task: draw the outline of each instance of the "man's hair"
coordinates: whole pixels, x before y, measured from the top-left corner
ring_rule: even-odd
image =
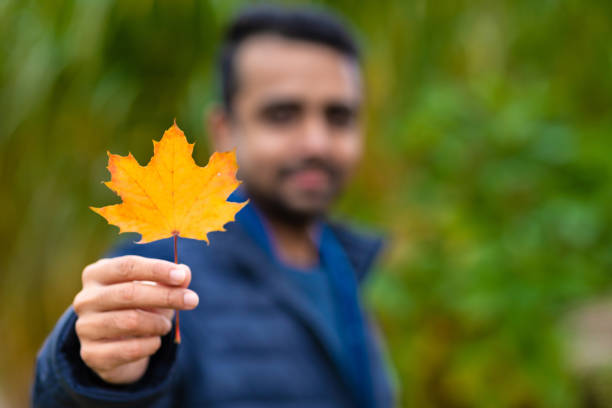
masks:
[[[262,34],[273,34],[290,39],[305,41],[330,47],[354,61],[359,62],[360,57],[357,45],[345,25],[335,16],[320,10],[300,8],[287,8],[268,6],[260,6],[246,9],[233,20],[228,27],[224,37],[218,63],[218,67],[221,80],[221,95],[223,106],[227,112],[231,112],[233,100],[238,88],[238,79],[236,73],[235,60],[236,52],[241,44],[250,37]]]

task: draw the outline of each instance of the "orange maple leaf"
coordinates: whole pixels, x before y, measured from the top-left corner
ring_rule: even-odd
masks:
[[[208,243],[207,234],[212,231],[224,231],[224,225],[235,219],[235,214],[247,204],[248,200],[241,203],[227,202],[227,197],[242,183],[235,178],[238,167],[235,154],[235,150],[221,153],[215,152],[205,167],[198,166],[192,158],[193,144],[189,144],[183,132],[175,123],[164,134],[159,142],[154,141],[154,154],[147,166],[141,166],[130,152],[126,157],[108,153],[109,159],[108,169],[112,179],[104,184],[121,197],[122,203],[99,208],[89,207],[94,211],[104,217],[110,223],[119,227],[121,232],[137,232],[141,234],[141,240],[137,243],[145,243],[174,236],[203,240]]]

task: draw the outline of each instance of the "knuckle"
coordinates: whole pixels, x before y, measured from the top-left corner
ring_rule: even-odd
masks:
[[[112,378],[113,377],[109,375],[107,370],[103,369],[99,369],[95,370],[96,374],[103,380],[109,382]]]
[[[130,303],[134,301],[136,293],[136,284],[132,282],[121,286],[118,288],[117,293],[119,300],[124,303]]]
[[[94,365],[95,359],[95,353],[90,349],[92,348],[85,346],[87,345],[82,345],[80,351],[80,356],[83,361],[89,366]]]
[[[76,314],[79,316],[82,314],[85,307],[87,303],[87,297],[86,293],[82,290],[82,291],[78,292],[73,301],[73,308]]]
[[[164,263],[160,262],[156,262],[150,266],[150,270],[151,276],[154,281],[165,281],[169,279],[169,275],[170,271],[168,267]]]
[[[164,300],[164,306],[168,307],[172,307],[174,304],[174,300],[173,302],[174,295],[173,297],[174,291],[171,289],[164,289],[165,293]]]
[[[75,331],[77,335],[79,338],[83,337],[84,331],[85,322],[84,321],[82,318],[78,318],[75,323]]]
[[[142,341],[131,341],[126,344],[123,348],[122,353],[125,360],[130,361],[138,359],[142,356],[143,350]]]
[[[153,354],[159,350],[161,346],[161,338],[158,336],[157,336],[153,338],[152,343],[152,349],[150,354]]]
[[[167,334],[171,331],[172,327],[172,324],[166,319],[161,317],[159,326],[160,330],[159,330],[162,335],[166,335]]]
[[[139,328],[141,323],[141,317],[137,310],[131,310],[125,312],[122,316],[118,318],[118,327],[126,331],[132,332]]]
[[[82,274],[82,284],[84,285],[89,281],[91,280],[91,276],[93,272],[92,269],[96,268],[93,266],[96,264],[89,264],[83,269]]]
[[[113,378],[114,378],[112,374],[112,369],[108,368],[100,368],[96,370],[97,375],[103,380],[108,382],[112,382]]]
[[[129,256],[124,256],[120,259],[118,267],[118,274],[120,279],[126,280],[130,279],[133,275],[136,264],[136,257],[132,255],[127,255]]]
[[[175,311],[172,309],[160,309],[160,313],[168,320],[168,323],[170,323],[174,317]]]

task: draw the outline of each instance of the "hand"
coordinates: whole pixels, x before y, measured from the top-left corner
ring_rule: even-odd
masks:
[[[110,259],[102,259],[86,267],[82,274],[83,289],[75,296],[73,306],[78,318],[76,322],[76,332],[81,344],[80,356],[84,362],[106,382],[118,384],[125,384],[137,381],[145,374],[150,358],[161,346],[161,336],[171,331],[174,309],[187,310],[195,308],[199,300],[197,294],[187,288],[191,279],[190,269],[185,265],[179,265],[166,261],[135,256],[124,256]]]

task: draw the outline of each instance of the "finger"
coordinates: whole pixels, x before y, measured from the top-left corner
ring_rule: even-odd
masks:
[[[73,305],[76,313],[80,316],[85,312],[130,309],[140,309],[165,308],[183,310],[189,310],[195,308],[199,301],[197,294],[191,290],[182,288],[174,288],[163,286],[153,286],[137,282],[130,282],[104,286],[93,287],[82,291],[75,297]]]
[[[172,326],[171,320],[163,315],[142,310],[134,309],[99,313],[87,314],[77,320],[75,327],[77,334],[81,340],[91,340],[114,339],[122,337],[142,337],[161,336],[166,334],[171,330]]]
[[[174,309],[162,308],[146,308],[142,310],[145,310],[149,312],[161,315],[172,321],[175,312]]]
[[[86,267],[83,272],[82,277],[84,286],[89,283],[95,283],[104,285],[132,281],[150,281],[170,286],[178,286],[187,287],[191,279],[191,272],[188,266],[183,264],[176,264],[163,260],[148,258],[132,255],[106,259],[102,259]]]
[[[174,309],[159,308],[157,309],[152,309],[151,311],[155,313],[159,314],[163,316],[171,321],[174,317],[175,311]]]
[[[81,358],[90,367],[100,371],[109,371],[121,365],[136,361],[154,354],[161,347],[161,340],[159,336],[147,337],[124,339],[113,341],[102,341],[86,342],[81,348]]]

